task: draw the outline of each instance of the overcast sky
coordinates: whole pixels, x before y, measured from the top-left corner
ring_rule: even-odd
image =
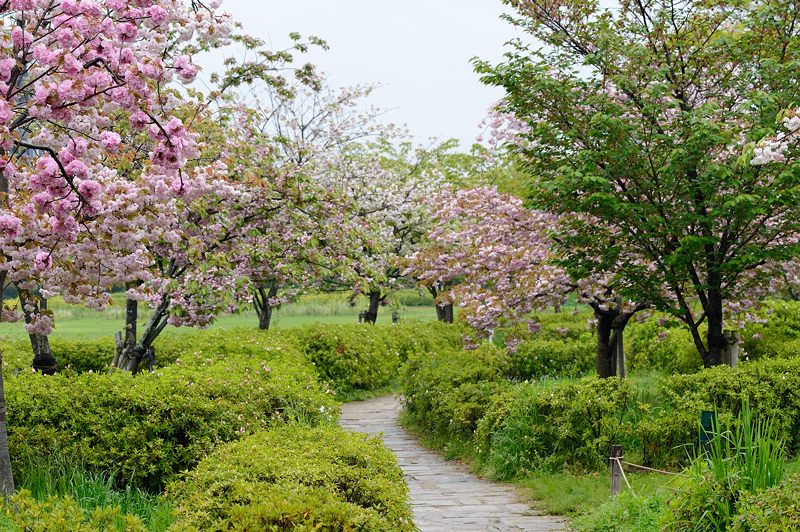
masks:
[[[466,148],[480,133],[479,125],[490,105],[502,96],[502,90],[482,85],[472,69],[470,58],[478,56],[484,59],[500,60],[506,42],[516,35],[513,27],[498,17],[506,10],[500,0],[301,0],[279,1],[253,0],[224,0],[223,7],[242,23],[246,32],[260,37],[277,48],[286,46],[288,33],[295,31],[305,35],[316,35],[328,41],[331,50],[311,53],[309,59],[327,74],[332,86],[342,86],[368,83],[383,85],[371,98],[371,104],[391,110],[386,119],[399,124],[406,124],[418,140],[458,138]],[[206,71],[217,68],[219,58],[204,58]]]

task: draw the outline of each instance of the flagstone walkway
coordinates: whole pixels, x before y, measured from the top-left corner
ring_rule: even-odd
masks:
[[[388,396],[375,399],[343,404],[340,423],[345,429],[373,434],[381,433],[385,445],[395,452],[409,486],[415,523],[421,532],[554,531],[568,530],[566,523],[559,518],[541,515],[524,500],[514,486],[487,481],[472,474],[463,464],[446,461],[435,453],[423,447],[398,424],[401,405],[398,396]]]

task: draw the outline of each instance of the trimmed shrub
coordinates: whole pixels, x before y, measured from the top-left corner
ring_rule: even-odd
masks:
[[[740,500],[737,509],[737,514],[733,520],[733,529],[740,531],[780,532],[792,530],[800,530],[800,475],[795,475],[786,479],[779,485],[757,493],[744,494]]]
[[[406,412],[421,428],[438,435],[467,438],[471,437],[494,396],[512,385],[504,380],[509,367],[509,359],[504,352],[488,344],[484,344],[477,349],[469,351],[461,350],[422,354],[410,358],[403,371],[403,378]]]
[[[408,322],[403,324],[377,325],[354,324],[350,325],[332,325],[316,324],[280,333],[295,342],[317,368],[322,378],[328,381],[340,393],[375,390],[389,385],[397,377],[399,365],[411,355],[460,346],[460,328],[451,325],[435,323],[428,324]]]
[[[674,376],[665,381],[663,392],[666,402],[671,409],[687,419],[691,419],[696,432],[702,410],[716,410],[723,414],[737,416],[743,400],[747,400],[756,416],[771,418],[779,434],[786,439],[787,449],[792,456],[800,452],[800,358],[788,360],[764,360],[745,363],[734,369],[724,366],[704,370],[694,375]]]
[[[316,325],[304,327],[291,332],[300,349],[317,368],[322,378],[330,382],[337,391],[344,393],[360,390],[371,390],[387,386],[396,375],[400,362],[399,354],[386,334],[381,334],[384,328],[355,324],[334,326]]]
[[[678,327],[668,328],[660,327],[654,317],[642,323],[632,322],[625,330],[625,341],[628,348],[626,352],[626,361],[630,370],[641,370],[652,369],[661,370],[671,373],[694,373],[703,368],[703,362],[694,344],[691,334],[688,330]]]
[[[505,478],[526,474],[539,469],[559,470],[565,467],[595,469],[607,465],[609,444],[619,442],[626,432],[623,420],[630,392],[627,383],[621,383],[616,379],[603,379],[589,377],[577,380],[551,381],[519,385],[501,400],[495,402],[492,409],[480,422],[478,432],[478,447],[484,451],[487,462],[498,476]]]
[[[311,428],[291,425],[257,433],[242,440],[222,447],[201,462],[195,470],[187,474],[184,481],[171,483],[167,493],[178,501],[179,528],[190,530],[325,530],[335,531],[358,530],[372,531],[395,530],[399,531],[414,530],[405,481],[393,454],[381,446],[380,439],[331,427]]]
[[[312,424],[334,420],[337,409],[330,392],[317,381],[315,371],[302,355],[288,347],[275,347],[270,356],[214,356],[194,355],[157,372],[136,377],[124,373],[41,376],[26,373],[6,378],[10,446],[15,464],[45,462],[51,455],[73,460],[92,471],[108,471],[136,486],[158,489],[177,473],[192,467],[219,443],[230,441],[273,424],[297,420]]]
[[[536,380],[544,378],[575,377],[585,376],[595,371],[595,341],[586,334],[576,339],[565,340],[561,339],[550,339],[534,337],[523,341],[509,350],[510,363],[509,376],[517,380]]]
[[[83,510],[72,497],[53,497],[43,501],[39,501],[32,497],[30,492],[23,490],[12,497],[4,506],[5,523],[0,518],[0,526],[4,530],[23,530],[27,532],[123,531],[128,532],[146,532],[147,528],[139,517],[130,515],[123,515],[118,507],[98,508],[88,512]]]
[[[114,354],[114,343],[112,339],[103,338],[90,340],[67,340],[51,336],[50,341],[51,348],[56,358],[58,371],[72,371],[80,373],[91,371],[103,371],[108,369]],[[11,370],[31,371],[33,355],[30,341],[26,338],[3,340],[3,360]]]

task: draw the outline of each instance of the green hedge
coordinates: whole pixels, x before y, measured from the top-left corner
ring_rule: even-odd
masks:
[[[732,416],[738,413],[743,399],[747,399],[754,413],[772,419],[779,431],[786,437],[787,449],[793,456],[800,451],[800,358],[786,360],[768,359],[744,363],[735,369],[725,366],[708,369],[692,375],[673,376],[665,380],[663,387],[663,394],[667,407],[675,418],[674,425],[686,424],[688,430],[695,429],[692,437],[696,436],[698,419],[702,410],[716,410],[723,414]],[[673,427],[665,427],[661,435],[654,435],[654,439],[667,437]]]
[[[769,359],[744,363],[737,368],[719,367],[691,374],[660,377],[645,375],[619,383],[617,379],[594,378],[545,380],[529,383],[513,383],[514,358],[487,345],[476,351],[447,351],[419,355],[411,358],[403,374],[407,419],[419,429],[443,440],[464,442],[481,463],[503,478],[523,474],[538,468],[557,469],[565,465],[575,468],[596,469],[607,466],[608,444],[623,444],[627,453],[648,466],[683,466],[694,453],[698,444],[701,412],[715,409],[722,420],[735,418],[743,399],[747,399],[756,415],[770,417],[786,441],[790,455],[800,454],[800,360]]]
[[[703,363],[689,331],[681,327],[660,327],[656,318],[651,318],[642,323],[632,322],[625,328],[626,360],[629,370],[659,370],[671,373],[693,373],[703,368]]]
[[[117,507],[101,508],[86,512],[72,497],[52,497],[44,501],[40,501],[31,496],[30,492],[23,490],[16,494],[4,505],[2,517],[0,517],[0,529],[7,531],[46,532],[74,532],[107,531],[146,532],[147,528],[139,517],[132,515],[125,515]]]
[[[112,339],[104,338],[89,340],[68,340],[55,337],[50,337],[50,344],[57,361],[57,367],[59,371],[69,370],[81,373],[91,371],[97,372],[107,370],[112,360],[114,352],[114,343]],[[9,369],[23,371],[31,369],[33,356],[30,341],[26,338],[13,339],[3,338],[3,359]]]
[[[577,377],[588,375],[595,371],[595,351],[596,341],[588,335],[584,335],[576,339],[564,339],[532,338],[524,340],[509,350],[510,363],[509,376],[516,380],[538,380],[544,378]]]
[[[312,428],[290,425],[255,434],[242,440],[222,447],[205,459],[183,481],[171,483],[167,493],[178,501],[179,528],[191,530],[311,530],[350,531],[414,530],[405,481],[393,454],[381,446],[379,439],[333,427]]]
[[[461,337],[460,327],[446,324],[406,322],[402,324],[382,325],[367,325],[363,324],[341,325],[316,324],[281,332],[283,336],[293,340],[317,368],[322,378],[326,380],[340,393],[346,394],[357,391],[370,391],[387,386],[396,379],[400,365],[412,354],[460,347]]]
[[[8,405],[10,447],[15,465],[47,461],[51,457],[72,458],[90,470],[115,472],[115,478],[146,488],[159,488],[177,473],[193,466],[219,443],[233,440],[276,423],[298,420],[313,424],[335,419],[337,409],[330,391],[318,382],[314,369],[301,355],[287,346],[275,346],[274,351],[261,357],[197,355],[183,358],[180,363],[136,378],[124,373],[41,376],[26,373],[7,377],[6,388]]]
[[[734,530],[744,531],[781,532],[793,530],[800,530],[800,475],[795,475],[786,479],[779,485],[755,494],[744,494],[737,504],[737,514],[734,518]]]
[[[403,383],[406,412],[420,428],[440,436],[467,438],[472,436],[479,420],[491,403],[492,398],[511,385],[503,380],[510,366],[509,358],[503,351],[485,343],[476,350],[450,350],[431,353],[422,353],[410,358],[403,371]]]
[[[494,473],[502,478],[524,475],[537,470],[596,469],[606,466],[609,446],[613,443],[619,443],[625,437],[626,429],[623,421],[630,388],[615,379],[603,379],[588,377],[578,380],[544,381],[533,384],[523,384],[514,388],[513,392],[494,402],[491,408],[479,423],[475,443]]]

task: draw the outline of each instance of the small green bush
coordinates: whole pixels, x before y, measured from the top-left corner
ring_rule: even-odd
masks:
[[[478,444],[488,454],[486,458],[493,471],[502,478],[524,475],[537,470],[551,470],[565,468],[579,468],[594,469],[607,466],[609,445],[620,441],[627,432],[623,422],[630,390],[626,383],[621,383],[616,379],[603,379],[589,377],[577,380],[547,381],[516,386],[511,394],[493,404],[494,408],[480,422]]]
[[[786,479],[779,485],[757,493],[748,493],[743,495],[739,502],[736,515],[733,520],[733,529],[739,531],[781,532],[792,530],[800,530],[800,475],[795,475]]]
[[[84,511],[72,497],[52,497],[44,501],[39,501],[31,496],[30,492],[23,490],[12,497],[4,506],[5,523],[0,519],[0,526],[4,530],[19,530],[29,532],[146,532],[147,528],[140,518],[136,516],[122,514],[118,507],[97,508],[91,511]]]
[[[577,377],[584,376],[594,371],[595,346],[596,342],[587,336],[581,336],[577,339],[550,339],[534,337],[523,341],[509,350],[510,363],[509,376],[516,380],[536,380],[544,378]]]
[[[205,459],[183,481],[171,483],[167,492],[178,501],[179,528],[190,530],[323,530],[414,531],[407,497],[407,486],[393,454],[381,446],[379,439],[333,427],[312,428],[290,425],[258,433],[242,440],[222,447]]]
[[[761,320],[750,320],[739,335],[743,342],[744,351],[750,359],[771,358],[790,358],[800,354],[800,314],[800,302],[790,301],[768,301],[757,313]]]
[[[335,419],[337,409],[330,392],[319,384],[313,367],[297,351],[276,346],[270,356],[219,356],[193,355],[172,366],[137,377],[122,373],[42,376],[27,373],[7,377],[6,388],[8,405],[10,447],[15,465],[45,463],[52,457],[73,459],[91,471],[113,472],[115,477],[139,486],[158,489],[175,474],[192,467],[217,445],[280,422],[298,420],[313,424]]]
[[[58,371],[72,371],[80,373],[91,371],[103,371],[108,369],[114,354],[114,340],[102,338],[91,340],[68,340],[55,337],[49,339],[51,348],[56,358]],[[10,371],[29,371],[32,366],[33,354],[29,339],[3,339],[3,359]]]
[[[800,357],[791,360],[769,359],[743,363],[735,369],[725,366],[707,369],[692,375],[674,376],[666,380],[663,387],[663,393],[667,407],[688,420],[696,427],[702,410],[717,410],[722,414],[737,415],[743,400],[747,400],[757,416],[770,418],[775,424],[778,434],[786,439],[787,449],[790,455],[796,455],[800,449],[800,366]]]
[[[509,367],[509,357],[502,351],[488,344],[484,344],[475,350],[454,350],[420,354],[409,359],[403,371],[403,378],[406,412],[424,430],[442,436],[451,436],[465,438],[471,437],[494,396],[512,385],[504,379]]]
[[[326,380],[340,393],[375,390],[387,386],[397,377],[399,366],[412,354],[452,348],[460,345],[460,329],[455,326],[437,323],[426,324],[407,322],[403,324],[381,325],[354,324],[350,325],[330,325],[316,324],[280,333],[292,339],[317,368],[322,378]]]
[[[661,370],[670,373],[693,373],[702,369],[703,363],[689,331],[679,327],[664,328],[659,326],[657,319],[651,318],[643,323],[632,322],[625,330],[626,354],[626,361],[630,370]]]
[[[292,332],[301,350],[317,368],[322,378],[330,382],[338,392],[347,392],[380,388],[389,384],[396,375],[400,362],[399,354],[381,328],[360,324],[329,326],[320,324],[304,327]]]

